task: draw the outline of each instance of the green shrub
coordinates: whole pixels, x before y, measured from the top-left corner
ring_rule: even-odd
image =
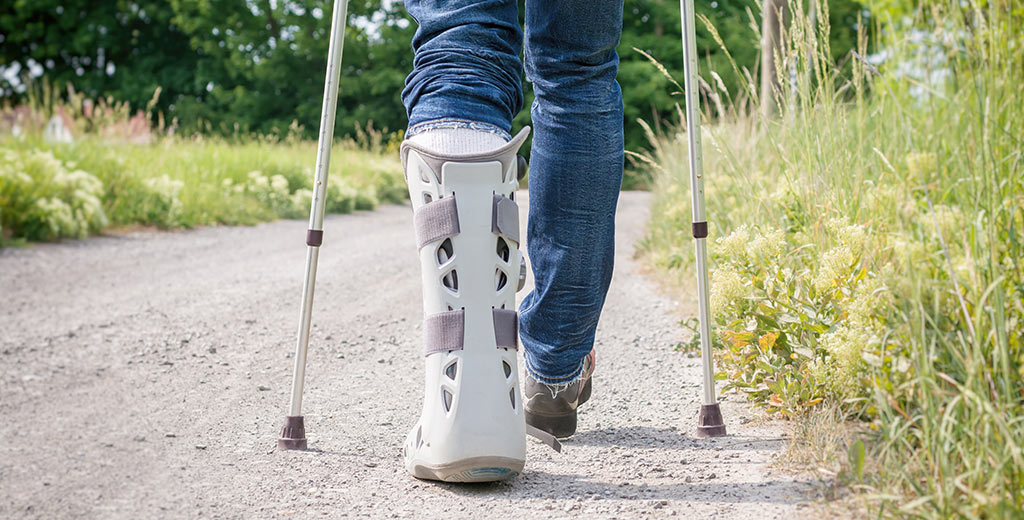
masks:
[[[957,3],[940,0],[921,4],[905,33],[886,27],[885,63],[870,65],[861,52],[835,65],[821,47],[828,25],[814,27],[798,15],[783,47],[797,82],[783,78],[779,119],[762,119],[742,110],[704,129],[707,212],[711,225],[712,295],[719,376],[759,406],[803,421],[807,410],[820,402],[839,403],[840,416],[861,421],[870,434],[864,455],[850,445],[853,479],[882,515],[939,518],[1024,518],[1024,233],[1024,175],[1019,128],[1024,128],[1024,55],[1023,12],[1004,3]],[[655,200],[648,234],[640,247],[655,266],[681,275],[690,265],[689,192],[684,133],[657,138],[653,144]]]
[[[38,150],[25,150],[0,147],[0,224],[10,236],[36,240],[49,240],[66,237],[81,238],[98,231],[109,223],[100,200],[103,195],[103,183],[89,172],[74,168],[74,163],[66,163],[59,160],[50,153]]]
[[[21,139],[0,136],[0,215],[4,239],[50,240],[65,237],[81,237],[98,232],[110,225],[121,226],[138,224],[169,228],[219,224],[251,224],[279,218],[305,218],[309,212],[316,143],[300,141],[284,142],[259,138],[239,141],[166,138],[145,145],[84,135],[67,144],[45,142],[37,135]],[[335,147],[328,185],[327,213],[340,213],[372,209],[381,203],[403,202],[407,197],[397,157],[361,150],[346,142]]]

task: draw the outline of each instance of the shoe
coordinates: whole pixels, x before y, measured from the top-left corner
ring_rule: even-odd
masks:
[[[527,425],[548,433],[558,439],[565,440],[575,434],[577,426],[577,408],[591,398],[593,381],[592,379],[596,358],[595,350],[591,350],[584,359],[584,365],[581,377],[568,385],[549,385],[538,381],[527,372],[524,393],[526,399],[525,410],[525,417]]]

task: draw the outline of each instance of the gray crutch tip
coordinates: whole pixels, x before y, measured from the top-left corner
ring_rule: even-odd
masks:
[[[697,431],[697,437],[705,438],[710,437],[718,437],[726,435],[726,430],[719,403],[709,405],[702,405],[699,413]]]
[[[278,449],[283,451],[292,450],[307,450],[307,439],[305,438],[304,421],[303,416],[287,416],[285,425],[282,429],[281,435],[278,440]]]

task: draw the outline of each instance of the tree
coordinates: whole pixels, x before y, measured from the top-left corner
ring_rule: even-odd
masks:
[[[788,11],[787,0],[764,0],[762,10],[761,68],[760,99],[760,108],[762,116],[768,118],[775,114],[778,109],[777,96],[779,92],[779,74],[777,67],[776,58],[781,55],[782,45],[781,36],[785,18]]]
[[[25,71],[35,63],[58,88],[69,84],[91,97],[112,96],[142,110],[158,86],[163,92],[155,109],[179,123],[181,130],[228,134],[237,132],[284,133],[296,122],[310,138],[318,131],[332,0],[10,0],[0,13],[0,69]],[[399,1],[357,0],[350,2],[336,131],[337,136],[354,133],[356,126],[372,120],[377,129],[401,130],[408,122],[399,98],[412,63],[410,43],[416,25]],[[634,46],[662,64],[679,81],[683,77],[678,0],[632,0],[625,5],[618,80],[624,93],[626,148],[636,150],[649,145],[637,118],[649,122],[655,130],[677,123],[675,86]],[[755,12],[758,0],[714,0],[696,3],[697,14],[714,25],[740,72],[736,70],[704,24],[698,20],[696,30],[701,75],[721,98],[721,107],[747,102],[746,91],[756,89],[743,71],[755,78],[760,47],[748,13]],[[854,44],[859,3],[852,0],[833,0],[830,4],[832,57],[845,54]],[[528,123],[532,91],[529,83],[524,83],[525,107],[514,121],[515,129]],[[0,82],[1,96],[18,98],[15,84]],[[718,104],[703,107],[717,116]]]
[[[158,0],[118,0],[101,2],[85,0],[16,0],[0,13],[0,69],[18,70],[21,76],[13,82],[0,76],[0,96],[16,97],[32,79],[29,69],[36,68],[57,86],[73,84],[76,89],[91,97],[109,96],[143,108],[160,86],[167,95],[158,107],[166,111],[171,98],[192,93],[191,72],[198,56],[189,45],[189,38],[172,23],[173,12],[166,2]]]
[[[324,75],[329,43],[331,2],[322,0],[259,2],[248,6],[235,0],[171,0],[177,14],[173,21],[191,34],[191,45],[203,52],[194,79],[205,92],[190,99],[181,99],[174,113],[186,121],[210,120],[223,131],[230,131],[236,124],[244,131],[283,132],[295,121],[305,128],[307,135],[315,135],[319,123]],[[399,96],[412,60],[409,44],[414,27],[395,3],[390,9],[366,0],[349,3],[349,21],[346,33],[336,132],[340,135],[352,133],[357,125],[373,120],[378,128],[402,129],[406,123]],[[226,121],[223,114],[231,114],[236,121]]]

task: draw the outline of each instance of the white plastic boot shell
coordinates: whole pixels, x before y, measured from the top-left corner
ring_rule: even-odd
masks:
[[[416,222],[424,301],[425,395],[420,419],[408,435],[404,451],[407,470],[417,478],[457,482],[482,482],[512,478],[523,470],[525,459],[525,418],[518,377],[516,348],[518,336],[514,297],[519,285],[521,256],[519,249],[518,210],[514,200],[518,182],[517,151],[529,133],[527,128],[504,146],[484,154],[441,155],[406,141],[401,152]]]

